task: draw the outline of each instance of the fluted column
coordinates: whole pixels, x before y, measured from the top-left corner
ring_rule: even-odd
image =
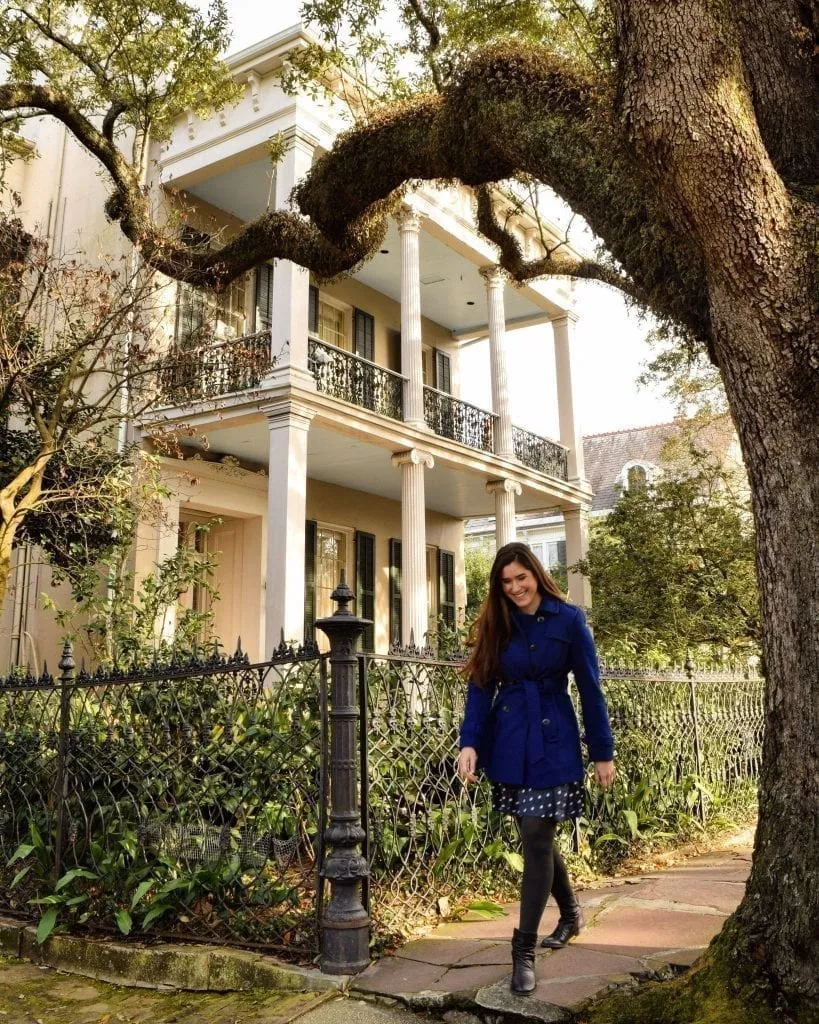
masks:
[[[515,501],[515,496],[522,493],[522,486],[515,481],[507,479],[489,481],[486,486],[488,491],[494,495],[495,501],[496,545],[497,549],[516,540]]]
[[[264,649],[268,657],[280,642],[283,630],[285,640],[300,643],[304,637],[305,597],[305,540],[308,431],[314,412],[305,406],[288,400],[266,408],[269,427],[269,452],[266,544],[265,639]]]
[[[422,342],[421,304],[420,295],[420,237],[421,215],[411,206],[405,205],[397,218],[401,240],[401,370],[406,380],[404,387],[404,421],[418,428],[424,428]]]
[[[277,362],[272,375],[274,379],[295,378],[299,384],[311,386],[315,383],[308,371],[307,355],[308,349],[309,285],[309,271],[289,260],[277,260],[274,268],[272,295],[271,353]],[[284,131],[286,151],[275,171],[275,209],[287,208],[291,192],[310,169],[317,140],[301,128],[291,128]]]
[[[508,458],[514,458],[513,437],[506,363],[504,290],[507,278],[506,273],[496,266],[481,270],[486,282],[487,292],[490,364],[493,410],[495,415],[494,432],[494,450],[496,454]]]
[[[563,514],[565,528],[567,565],[571,566],[581,559],[585,558],[588,552],[589,534],[589,510],[586,505],[578,508],[564,509]],[[592,602],[591,586],[588,578],[577,572],[568,571],[568,594],[573,603],[585,608],[590,607]]]
[[[426,530],[425,507],[425,468],[433,468],[434,460],[430,453],[414,448],[396,453],[392,457],[392,464],[401,468],[402,476],[402,543],[401,556],[402,638],[405,645],[411,642],[423,647],[428,625],[426,578]]]
[[[572,371],[572,348],[574,328],[578,318],[573,314],[568,313],[564,316],[552,321],[553,330],[560,441],[568,450],[568,477],[570,481],[585,480],[584,459],[580,427],[576,414],[577,404]]]

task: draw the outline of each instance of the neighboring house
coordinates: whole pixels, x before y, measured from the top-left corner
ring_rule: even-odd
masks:
[[[679,435],[680,424],[672,422],[642,427],[629,428],[582,437],[586,476],[593,493],[590,515],[601,518],[611,512],[622,492],[645,486],[660,478],[670,467],[662,454],[667,442]],[[547,568],[572,564],[571,555],[567,550],[563,517],[547,509],[538,513],[519,515],[516,520],[516,538],[529,545]],[[739,469],[742,463],[738,441],[729,417],[725,416],[712,421],[697,437],[698,443],[721,458],[725,465]],[[494,520],[491,516],[470,520],[466,525],[466,550],[495,551]]]
[[[471,196],[465,189],[428,186],[409,193],[375,257],[346,279],[325,285],[286,260],[260,267],[217,296],[168,281],[167,353],[155,405],[136,430],[147,448],[169,433],[176,436],[178,457],[162,456],[162,474],[171,492],[161,528],[144,523],[135,558],[138,579],[192,536],[219,560],[213,632],[229,647],[239,635],[251,657],[267,656],[280,640],[314,636],[316,619],[333,612],[332,592],[343,570],[357,595],[356,612],[374,621],[364,642],[381,651],[394,641],[420,641],[439,616],[453,624],[464,605],[464,522],[495,514],[500,543],[512,537],[515,513],[560,508],[566,561],[573,562],[584,554],[590,497],[573,410],[572,332],[576,318],[567,282],[551,280],[512,287],[496,267],[496,250],[475,230]],[[340,100],[284,94],[279,78],[288,54],[308,38],[298,26],[251,46],[228,61],[247,91],[238,105],[202,121],[191,113],[151,155],[151,185],[169,208],[180,196],[191,210],[183,232],[192,244],[208,244],[273,206],[284,207],[293,187],[344,126]],[[25,222],[42,225],[58,252],[92,237],[95,251],[122,251],[125,242],[103,219],[104,182],[79,147],[54,123],[40,122],[33,139],[37,154],[19,174]],[[510,419],[504,351],[504,331],[538,324],[554,345],[560,437],[554,441],[517,428]],[[0,661],[20,657],[22,636],[29,662],[54,657],[53,633],[37,603],[47,579],[33,585],[24,552],[19,552],[14,595],[0,625]],[[461,345],[488,336],[494,409],[477,408],[461,388],[459,360]],[[532,258],[542,253],[537,219],[516,212],[512,225]],[[274,135],[284,136],[288,149],[274,172],[267,151]],[[576,575],[569,584],[576,601],[587,603],[586,582]],[[206,536],[191,530],[192,523],[221,519]],[[211,341],[201,344],[202,325],[213,325]]]

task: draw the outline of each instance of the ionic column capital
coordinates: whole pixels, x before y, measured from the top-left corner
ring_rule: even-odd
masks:
[[[509,479],[499,479],[486,482],[486,488],[489,493],[494,495],[500,493],[513,494],[518,496],[522,494],[522,486],[519,482]]]
[[[434,459],[431,453],[417,448],[412,448],[394,453],[391,457],[392,466],[399,467],[406,465],[422,465],[429,469],[434,468]]]
[[[505,287],[506,283],[510,280],[510,275],[506,270],[497,265],[486,265],[478,269],[479,273],[484,279],[488,288],[500,288]]]
[[[395,215],[396,221],[402,233],[419,233],[423,219],[423,215],[419,212],[415,206],[409,203],[403,203]]]

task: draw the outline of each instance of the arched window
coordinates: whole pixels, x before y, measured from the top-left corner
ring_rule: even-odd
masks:
[[[645,488],[647,481],[647,474],[646,467],[642,465],[636,464],[629,467],[627,471],[626,484],[627,490],[632,491]]]

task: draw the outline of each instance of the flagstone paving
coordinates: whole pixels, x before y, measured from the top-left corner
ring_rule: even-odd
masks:
[[[449,922],[372,965],[352,982],[353,992],[396,997],[412,1009],[444,1009],[467,1005],[498,1012],[511,1011],[534,1020],[549,1021],[567,1020],[568,1012],[613,985],[689,966],[703,951],[741,899],[750,864],[751,850],[743,848],[705,855],[678,866],[586,890],[580,894],[589,927],[564,950],[550,951],[539,948],[536,963],[537,988],[527,1000],[509,994],[510,936],[517,921],[517,905],[509,905],[504,916],[490,921]],[[558,912],[548,907],[541,928],[542,935],[552,931]]]

